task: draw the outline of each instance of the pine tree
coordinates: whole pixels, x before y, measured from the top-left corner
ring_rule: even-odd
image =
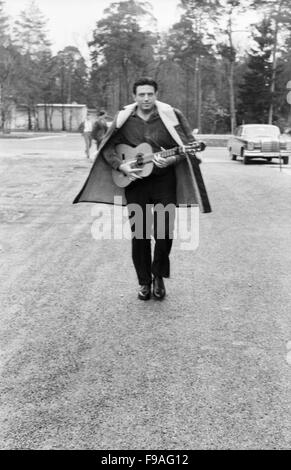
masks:
[[[210,47],[204,43],[204,38],[193,29],[193,21],[184,13],[179,22],[175,23],[168,33],[167,40],[167,45],[168,51],[172,58],[180,67],[182,74],[183,82],[185,93],[185,99],[183,105],[186,115],[190,122],[201,130],[202,126],[201,119],[202,92],[203,70],[203,66],[205,62],[205,58],[210,55],[211,51]],[[172,83],[172,89],[176,85]]]
[[[19,72],[21,76],[21,86],[18,90],[18,101],[27,106],[29,129],[32,129],[32,119],[34,115],[36,103],[42,101],[50,82],[49,77],[50,57],[51,59],[50,43],[47,37],[46,26],[46,21],[42,13],[34,0],[29,5],[27,9],[22,11],[14,26],[13,33],[14,44],[21,55],[21,64]]]
[[[152,58],[154,54],[153,47],[155,40],[154,35],[145,29],[148,23],[146,20],[152,17],[152,24],[155,20],[147,9],[148,5],[144,2],[137,0],[128,0],[123,2],[113,3],[105,10],[103,19],[97,22],[95,30],[93,32],[93,39],[89,44],[91,51],[92,72],[91,81],[91,88],[96,97],[96,100],[99,105],[100,100],[99,96],[101,92],[106,96],[101,99],[106,101],[106,107],[114,111],[128,102],[131,97],[131,86],[137,75],[145,74],[153,60]]]
[[[194,124],[198,128],[202,131],[202,118],[203,98],[202,87],[204,62],[207,55],[207,50],[210,51],[214,40],[214,36],[211,32],[218,18],[219,7],[221,7],[219,0],[182,0],[180,5],[184,12],[181,19],[185,26],[185,37],[188,37],[188,51],[194,45],[194,50],[192,54],[192,58],[195,62],[194,66],[190,72],[189,69],[186,73],[188,83],[187,86],[189,89],[193,89],[194,97],[194,101],[193,106],[196,113],[191,120],[191,114],[187,113],[190,119]],[[193,43],[196,42],[196,47]]]
[[[261,9],[270,20],[272,27],[272,72],[270,89],[271,93],[271,97],[269,105],[268,123],[272,125],[274,114],[274,109],[276,105],[276,94],[277,82],[280,78],[276,75],[278,70],[277,63],[280,56],[281,55],[280,46],[284,41],[283,36],[290,33],[291,25],[291,17],[290,0],[255,0],[254,3],[257,9]]]
[[[252,37],[257,44],[256,48],[252,48],[247,60],[247,70],[244,75],[243,82],[239,88],[239,99],[240,103],[238,111],[240,119],[246,123],[268,123],[268,115],[271,98],[272,62],[271,64],[272,44],[273,44],[271,23],[269,18],[264,18],[260,25],[256,26],[256,32]]]
[[[86,102],[87,98],[88,74],[86,63],[79,50],[79,49],[74,46],[68,46],[58,52],[56,56],[52,60],[52,65],[51,72],[54,79],[54,98],[56,102],[65,103],[71,103],[74,101],[81,103]]]
[[[15,61],[15,52],[12,45],[10,44],[8,16],[6,14],[4,8],[5,4],[3,0],[0,0],[0,127],[5,129],[5,125],[9,118],[9,111],[11,104],[11,99],[13,88],[13,80]]]
[[[235,79],[238,59],[238,52],[234,42],[235,31],[240,30],[239,23],[240,16],[247,8],[246,2],[241,0],[225,0],[221,9],[219,8],[220,15],[226,19],[221,23],[220,30],[224,37],[223,42],[217,45],[217,49],[222,58],[222,62],[224,66],[225,74],[228,84],[229,92],[229,96],[230,128],[232,134],[237,124],[236,111],[236,94],[235,92],[237,83]]]
[[[47,21],[34,0],[32,0],[27,9],[21,12],[18,19],[15,22],[13,33],[14,33],[14,42],[22,54],[28,54],[33,59],[38,58],[49,51],[50,51],[50,42],[47,37],[46,25]]]
[[[3,0],[0,0],[0,47],[2,47],[6,45],[7,40],[9,37],[9,32],[8,17],[5,12],[4,7],[5,4]]]
[[[274,123],[280,126],[283,131],[287,127],[291,128],[291,114],[290,97],[289,93],[291,88],[291,58],[290,54],[291,46],[291,31],[289,34],[285,40],[284,49],[281,53],[281,55],[277,62],[277,68],[276,91],[276,99],[275,108],[277,111],[277,115],[275,115]],[[278,70],[281,72],[278,75]],[[287,95],[289,96],[287,101]]]

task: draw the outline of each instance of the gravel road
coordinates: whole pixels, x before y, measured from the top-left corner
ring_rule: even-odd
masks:
[[[280,172],[278,166],[257,162],[246,165],[230,160],[224,147],[205,150],[202,168],[214,213],[200,215],[200,243],[197,251],[182,250],[175,242],[172,254],[172,274],[166,285],[168,294],[163,302],[142,302],[137,299],[136,281],[130,255],[130,242],[126,240],[96,240],[91,236],[93,204],[70,204],[87,175],[91,163],[83,157],[83,145],[79,135],[61,135],[46,139],[0,141],[0,236],[1,368],[0,445],[4,449],[290,449],[291,327],[291,240],[291,172],[287,167]]]

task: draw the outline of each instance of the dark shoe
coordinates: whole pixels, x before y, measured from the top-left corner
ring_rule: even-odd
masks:
[[[138,296],[139,299],[142,300],[149,300],[151,296],[151,285],[141,285],[139,289]]]
[[[153,294],[156,299],[161,300],[165,297],[166,292],[164,282],[162,277],[154,277],[153,282]]]

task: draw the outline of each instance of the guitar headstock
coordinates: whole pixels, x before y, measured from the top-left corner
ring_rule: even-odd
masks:
[[[206,146],[206,145],[204,142],[200,141],[193,141],[183,147],[184,149],[183,151],[188,153],[191,154],[195,154],[195,152],[197,152],[205,150]]]

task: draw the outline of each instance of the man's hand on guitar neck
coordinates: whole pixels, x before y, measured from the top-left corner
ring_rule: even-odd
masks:
[[[118,168],[118,170],[122,172],[132,181],[136,180],[137,179],[142,179],[142,176],[138,175],[137,172],[141,172],[142,170],[143,169],[136,168],[132,168],[130,162],[124,163],[122,163]]]
[[[157,155],[156,154],[153,160],[153,161],[156,166],[160,168],[164,168],[170,165],[175,164],[177,160],[176,157],[177,156],[165,157],[167,158]]]

